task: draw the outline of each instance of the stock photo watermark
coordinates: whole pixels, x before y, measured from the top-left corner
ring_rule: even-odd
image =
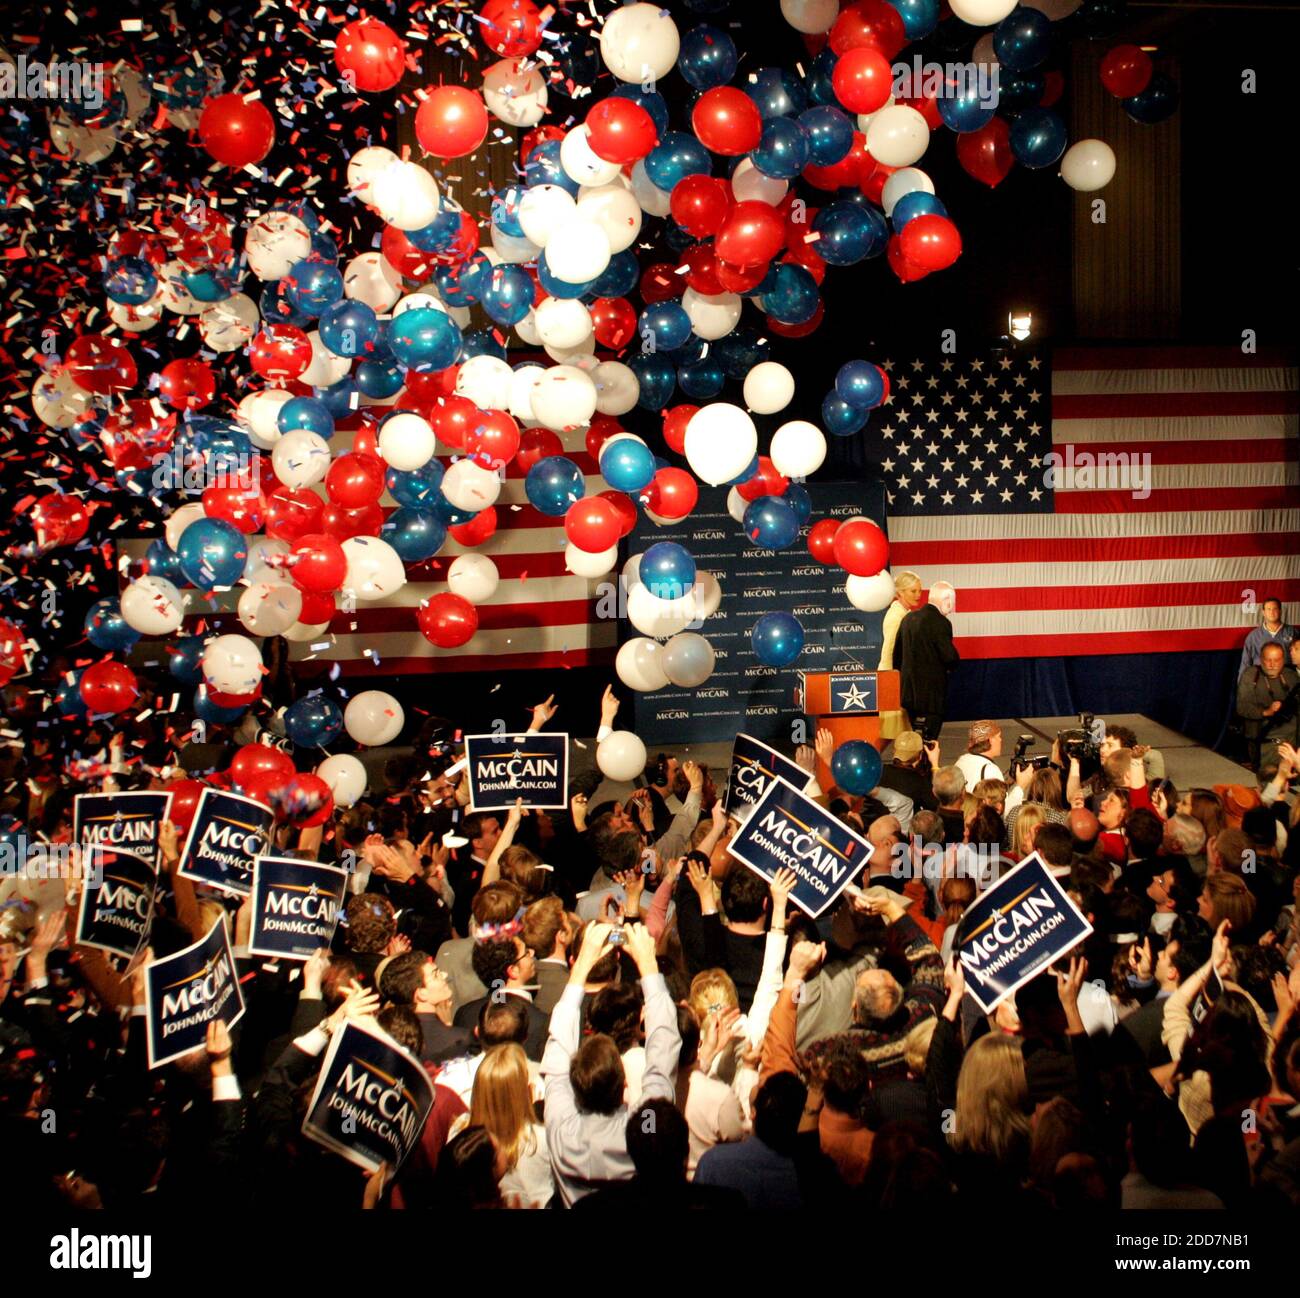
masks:
[[[26,55],[20,55],[14,62],[0,62],[0,100],[55,100],[75,102],[93,111],[101,109],[106,100],[105,75],[102,65],[77,61],[60,61],[46,62],[28,59]]]

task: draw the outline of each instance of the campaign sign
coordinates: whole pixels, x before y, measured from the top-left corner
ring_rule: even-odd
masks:
[[[871,844],[782,778],[773,779],[727,850],[769,881],[782,869],[793,869],[798,877],[790,898],[814,920],[833,904],[849,883],[867,866],[873,851]]]
[[[808,772],[764,743],[746,734],[736,734],[723,809],[732,814],[736,809],[757,805],[772,780],[781,778],[802,791],[812,778]]]
[[[529,733],[512,735],[500,734],[465,736],[472,812],[513,808],[519,798],[523,799],[522,806],[541,810],[564,809],[568,803],[568,733]]]
[[[252,921],[249,945],[250,953],[275,958],[305,960],[322,947],[328,947],[336,929],[349,874],[342,867],[273,856],[259,856],[255,862],[251,903]]]
[[[91,869],[86,870],[79,905],[76,941],[81,944],[132,960],[149,938],[158,874],[154,862],[126,851],[110,852],[88,847],[96,858]]]
[[[333,1036],[301,1129],[304,1135],[370,1172],[386,1162],[396,1171],[414,1147],[434,1103],[433,1085],[423,1065],[375,1025],[351,1019]]]
[[[261,803],[238,794],[207,788],[201,794],[180,858],[179,872],[183,877],[243,896],[251,892],[254,862],[268,847],[274,816],[272,811]]]
[[[169,814],[172,794],[160,791],[79,794],[74,800],[74,842],[96,845],[110,851],[131,853],[156,865],[158,860],[159,827]]]
[[[984,1012],[992,1012],[997,1005],[1052,962],[1084,940],[1093,930],[1037,853],[1033,853],[981,895],[967,909],[957,934],[955,948],[963,967],[967,989]]]
[[[156,1068],[205,1045],[207,1023],[218,1019],[230,1027],[242,1017],[245,1009],[224,914],[202,939],[174,955],[155,961],[145,968],[148,1068]]]

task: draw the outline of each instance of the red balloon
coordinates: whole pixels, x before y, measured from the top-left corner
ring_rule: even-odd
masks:
[[[230,523],[243,533],[250,535],[261,530],[265,520],[264,502],[261,494],[254,486],[226,485],[216,485],[205,489],[201,497],[205,516]]]
[[[527,132],[521,137],[519,165],[521,171],[526,164],[533,151],[543,143],[563,140],[566,132],[563,128],[550,124],[538,126]]]
[[[852,575],[871,576],[882,571],[888,564],[888,543],[882,530],[870,520],[860,518],[848,520],[841,524],[835,534],[833,544],[833,555],[836,563]]]
[[[637,523],[638,517],[636,505],[626,493],[613,489],[607,489],[599,493],[599,497],[609,502],[618,513],[620,522],[620,538],[629,535]]]
[[[731,157],[748,153],[759,144],[762,133],[762,117],[753,99],[740,89],[728,85],[707,90],[697,102],[692,113],[692,130],[703,145],[712,152]]]
[[[249,345],[249,358],[252,369],[267,379],[278,381],[298,379],[311,363],[313,352],[310,340],[302,329],[286,323],[265,321],[262,328]]]
[[[85,392],[104,395],[133,387],[139,378],[136,363],[128,350],[120,340],[96,334],[84,334],[69,345],[64,361],[64,368],[74,383]]]
[[[120,714],[136,702],[139,693],[137,680],[134,673],[124,664],[110,660],[93,664],[84,671],[79,682],[79,692],[90,714]]]
[[[781,215],[769,204],[756,200],[748,200],[738,203],[726,219],[715,240],[716,255],[721,260],[739,267],[749,267],[769,261],[784,246],[785,228]]]
[[[335,63],[353,89],[368,92],[378,92],[390,89],[400,81],[405,69],[405,47],[402,39],[385,24],[375,19],[364,18],[345,25],[338,38],[334,53]]]
[[[459,449],[464,446],[466,436],[477,422],[480,414],[478,407],[467,398],[460,396],[449,396],[434,406],[430,414],[429,421],[439,441],[450,447]]]
[[[378,536],[383,526],[384,514],[381,506],[376,503],[350,509],[331,502],[325,505],[322,512],[321,527],[323,532],[341,542],[356,536]],[[300,616],[300,621],[308,621]]]
[[[462,597],[449,592],[444,592],[435,595],[418,610],[417,621],[422,634],[437,647],[447,649],[462,646],[472,638],[478,629],[478,614],[476,608]]]
[[[273,772],[259,772],[252,775],[240,785],[240,791],[246,796],[254,799],[269,808],[275,807],[276,801],[281,795],[287,781],[280,774]]]
[[[683,518],[690,514],[698,501],[699,491],[698,483],[692,474],[683,469],[669,466],[658,470],[647,489],[645,503],[647,510],[661,517],[675,520]]]
[[[666,410],[663,417],[663,430],[665,441],[674,452],[684,455],[684,443],[687,427],[691,419],[701,407],[693,404],[683,403]]]
[[[378,444],[379,427],[377,422],[363,414],[363,422],[354,435],[352,453],[378,462],[387,467],[379,451]]]
[[[624,166],[644,158],[657,144],[658,134],[653,120],[648,112],[634,100],[615,95],[602,100],[593,106],[586,119],[589,148],[602,160]]]
[[[700,174],[684,176],[671,191],[670,201],[672,218],[690,234],[698,238],[711,237],[719,232],[732,203],[730,186],[722,179]]]
[[[437,263],[433,254],[422,250],[411,243],[404,232],[394,226],[385,226],[381,240],[381,252],[385,261],[402,276],[420,283],[432,277]]]
[[[433,405],[443,398],[448,398],[454,395],[455,380],[459,366],[451,366],[444,370],[424,372],[408,370],[405,377],[405,386],[403,395],[424,404]]]
[[[525,475],[536,463],[545,458],[563,453],[563,444],[558,434],[549,429],[539,427],[526,430],[521,434],[518,452],[515,457],[515,463]]]
[[[830,30],[829,43],[835,53],[842,56],[848,51],[865,47],[875,47],[887,59],[892,60],[908,41],[901,14],[883,0],[860,0],[842,11]]]
[[[259,162],[266,156],[274,143],[275,127],[271,114],[261,102],[236,93],[218,95],[205,104],[199,122],[199,135],[204,148],[218,162],[238,169]]]
[[[1113,48],[1102,58],[1099,71],[1101,80],[1106,89],[1116,98],[1128,98],[1139,94],[1147,88],[1153,73],[1153,65],[1149,54],[1136,45],[1123,44]]]
[[[593,416],[585,437],[585,444],[588,454],[594,459],[598,459],[601,449],[608,438],[625,431],[614,417],[598,413]]]
[[[889,265],[900,282],[907,283],[916,281],[925,277],[929,272],[911,262],[903,255],[901,241],[897,234],[891,236],[887,245],[886,256]]]
[[[294,489],[281,485],[267,494],[265,505],[265,528],[268,536],[290,542],[319,529],[324,503],[318,494],[308,488]]]
[[[488,0],[479,14],[478,32],[488,47],[502,57],[520,57],[535,53],[542,43],[543,22],[534,0]]]
[[[796,241],[792,245],[787,241],[787,249],[781,260],[799,265],[808,270],[819,286],[823,283],[826,273],[826,264],[817,251],[815,243]]]
[[[265,773],[277,774],[286,780],[295,773],[294,761],[284,750],[266,744],[248,743],[239,748],[231,761],[229,770],[233,780],[240,785],[254,774]]]
[[[835,63],[832,75],[832,84],[836,98],[847,111],[857,114],[874,113],[887,103],[892,93],[892,72],[889,60],[875,46],[862,46],[847,50]]]
[[[323,594],[335,592],[340,588],[346,574],[347,564],[346,557],[339,542],[330,536],[318,532],[299,537],[294,544],[291,554],[293,562],[289,570],[294,584],[305,590]]]
[[[804,168],[802,175],[810,184],[819,189],[830,191],[842,188],[859,186],[874,164],[874,160],[867,151],[865,133],[855,130],[849,153],[840,161],[829,166],[821,167],[810,165]]]
[[[27,642],[26,634],[17,626],[6,619],[0,619],[0,686],[7,684],[17,672],[25,668],[24,648]]]
[[[859,187],[862,193],[878,206],[883,206],[883,188],[887,180],[899,169],[885,164],[877,163],[874,159],[870,159],[870,169],[865,169],[859,181]]]
[[[237,694],[219,691],[207,684],[202,687],[208,700],[214,707],[223,708],[248,708],[261,697],[262,690],[260,682],[252,693]]]
[[[915,97],[901,97],[895,100],[898,105],[911,107],[922,115],[932,131],[944,124],[938,109],[937,98],[932,94]]]
[[[40,497],[32,507],[30,516],[34,528],[37,545],[43,549],[75,543],[83,538],[88,530],[89,514],[83,502],[77,497],[57,492]]]
[[[808,548],[813,558],[824,565],[831,566],[835,564],[834,547],[834,539],[841,525],[839,519],[827,518],[819,521],[810,528],[808,536]]]
[[[202,409],[212,401],[215,395],[215,381],[210,367],[204,362],[194,359],[179,359],[171,362],[162,369],[160,377],[159,394],[168,405],[176,409],[191,411]]]
[[[718,279],[717,271],[719,263],[718,257],[712,246],[705,244],[697,244],[685,250],[682,255],[681,266],[687,267],[683,277],[688,287],[705,296],[716,296],[726,291]]]
[[[751,266],[736,266],[717,258],[714,274],[721,292],[730,292],[745,293],[755,288],[765,278],[769,268],[767,263],[761,263]]]
[[[383,467],[370,457],[351,453],[340,456],[331,463],[325,479],[326,490],[332,501],[348,509],[358,509],[377,503],[384,491],[385,477]]]
[[[908,261],[928,271],[942,270],[953,264],[961,254],[961,237],[955,226],[948,218],[932,213],[913,218],[904,227],[899,236],[902,256]]]
[[[978,131],[957,135],[956,153],[961,166],[970,176],[992,188],[997,186],[1010,172],[1014,164],[1014,157],[1010,145],[1010,128],[1005,119],[995,116]]]
[[[573,503],[565,514],[564,523],[567,539],[579,549],[589,553],[600,554],[616,545],[622,534],[622,516],[612,502],[599,495],[580,499]]]
[[[334,806],[332,791],[324,780],[313,773],[298,772],[291,776],[273,796],[274,804],[291,824],[300,829],[323,824],[333,813]]]
[[[302,595],[302,607],[299,617],[299,622],[306,626],[314,626],[328,623],[335,615],[337,608],[333,594],[324,594],[304,591]]]
[[[473,547],[481,544],[495,534],[498,520],[495,506],[491,506],[477,513],[474,518],[462,524],[455,525],[449,528],[449,533],[458,544],[467,547]]]
[[[789,478],[779,473],[769,457],[760,455],[758,471],[755,475],[736,487],[738,494],[746,501],[753,501],[764,496],[783,496],[790,484]]]
[[[510,414],[502,410],[490,409],[479,411],[477,420],[466,434],[464,448],[467,454],[484,468],[495,471],[507,465],[519,451],[521,442],[520,428]]]
[[[612,350],[620,350],[637,336],[637,313],[627,298],[597,298],[589,308],[596,339],[601,345]]]
[[[639,285],[639,289],[642,299],[648,305],[683,296],[686,288],[685,277],[676,273],[676,267],[669,263],[652,263],[643,273]]]
[[[463,86],[444,85],[429,89],[416,114],[415,130],[418,141],[426,153],[441,158],[458,158],[474,153],[486,137],[489,123],[487,109],[480,94]]]
[[[1043,108],[1049,108],[1056,104],[1061,98],[1064,92],[1065,86],[1064,75],[1057,69],[1050,69],[1044,75],[1044,90],[1038,105]]]
[[[171,795],[168,818],[181,833],[188,832],[205,786],[201,781],[184,777],[164,785],[163,791]]]

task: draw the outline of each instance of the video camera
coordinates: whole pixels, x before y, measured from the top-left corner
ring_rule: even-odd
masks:
[[[1086,779],[1101,769],[1100,744],[1105,731],[1092,713],[1086,712],[1079,715],[1079,727],[1058,731],[1057,739],[1062,765],[1068,768],[1071,759],[1078,759],[1081,779]]]
[[[1013,778],[1022,770],[1027,768],[1036,770],[1041,769],[1050,764],[1050,756],[1045,754],[1028,754],[1029,747],[1036,741],[1033,735],[1020,734],[1017,738],[1016,745],[1010,761],[1010,773]]]

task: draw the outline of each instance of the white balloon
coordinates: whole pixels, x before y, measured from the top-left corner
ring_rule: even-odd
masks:
[[[389,417],[379,429],[378,448],[381,456],[390,467],[399,471],[411,472],[426,465],[435,453],[436,439],[432,427],[426,419],[416,413],[404,412]]]
[[[634,3],[615,10],[606,17],[601,35],[600,46],[603,62],[617,79],[627,82],[640,82],[662,79],[675,66],[680,48],[680,39],[677,27],[668,12],[655,3]]]
[[[440,211],[438,186],[432,174],[416,163],[399,161],[388,166],[374,178],[371,187],[371,202],[384,221],[403,231],[422,229],[433,221]]]
[[[744,410],[732,404],[719,402],[704,406],[691,418],[687,426],[684,444],[686,458],[693,472],[705,483],[715,486],[734,479],[749,467],[757,450],[757,431],[752,419]]]
[[[749,157],[744,157],[737,166],[731,178],[732,193],[738,201],[761,201],[774,206],[782,201],[789,189],[789,181],[767,176],[756,168]]]
[[[173,551],[177,549],[181,536],[190,525],[206,516],[202,503],[192,502],[180,506],[170,515],[165,524],[164,535],[167,544]]]
[[[450,591],[476,605],[490,599],[498,587],[500,578],[497,566],[489,556],[479,553],[467,553],[457,557],[448,568],[447,583]]]
[[[645,745],[639,737],[630,731],[618,730],[608,735],[597,747],[596,760],[599,770],[610,780],[617,782],[629,782],[640,776],[645,770],[647,757]]]
[[[520,58],[506,58],[488,67],[484,74],[482,93],[487,108],[497,119],[512,127],[532,128],[540,122],[548,107],[548,89],[540,68],[531,60]]]
[[[293,489],[308,487],[323,480],[330,466],[331,454],[328,442],[317,434],[306,430],[294,430],[281,436],[275,443],[271,452],[273,470],[281,483]]]
[[[275,388],[267,388],[248,393],[240,400],[237,410],[238,418],[247,428],[250,438],[259,449],[271,450],[282,436],[278,426],[278,417],[281,407],[292,398],[293,394],[286,390]]]
[[[603,576],[610,572],[618,561],[618,544],[605,551],[596,553],[587,552],[568,542],[565,551],[565,563],[568,570],[576,576],[592,579]]]
[[[253,583],[241,593],[237,607],[239,621],[251,634],[259,636],[279,635],[297,622],[302,609],[302,592],[284,579],[282,574],[280,581],[261,581]]]
[[[606,361],[598,364],[590,371],[597,390],[597,410],[602,414],[616,416],[628,413],[636,406],[639,396],[639,381],[634,371],[627,365],[617,361]]]
[[[972,26],[989,26],[1000,22],[1014,10],[1019,0],[950,0],[950,6],[955,16]]]
[[[871,123],[878,114],[896,103],[894,96],[891,94],[887,101],[878,109],[870,113],[861,113],[856,115],[857,129],[865,134],[869,129]]]
[[[726,504],[729,515],[738,523],[743,523],[744,515],[749,503],[741,496],[737,487],[732,487],[728,493]]]
[[[656,638],[667,638],[683,631],[698,619],[698,603],[693,590],[674,600],[665,600],[653,595],[645,585],[639,583],[629,591],[627,599],[627,616],[632,625],[642,634]]]
[[[664,645],[661,660],[664,671],[671,684],[680,688],[695,688],[704,683],[713,672],[715,661],[714,651],[706,638],[698,633],[685,632],[674,636]]]
[[[589,424],[597,408],[598,393],[593,378],[575,366],[561,364],[546,370],[532,391],[532,405],[535,417],[540,424],[557,432],[578,428]]]
[[[276,538],[261,536],[249,539],[248,551],[243,574],[240,581],[248,586],[257,583],[280,584],[287,580],[288,566],[284,561],[291,552],[289,542]]]
[[[405,584],[405,570],[401,559],[388,543],[372,536],[359,536],[344,540],[341,544],[347,563],[343,587],[344,591],[351,591],[357,599],[376,600],[393,594]]]
[[[535,309],[534,319],[537,332],[544,345],[562,348],[575,347],[593,333],[593,325],[589,309],[579,299],[564,299],[547,296]]]
[[[207,306],[199,316],[199,331],[205,346],[219,354],[237,350],[247,345],[256,334],[261,319],[258,305],[244,293],[236,293],[224,300]]]
[[[1102,188],[1113,179],[1116,168],[1116,157],[1110,146],[1100,139],[1090,138],[1078,141],[1067,150],[1061,160],[1061,176],[1071,188],[1081,192],[1091,192]]]
[[[300,642],[315,641],[328,632],[329,623],[315,624],[305,624],[300,622],[295,624],[283,633],[284,638],[292,642]]]
[[[163,287],[160,282],[158,289],[150,300],[142,304],[134,305],[111,302],[107,304],[109,316],[118,327],[130,333],[141,333],[152,328],[161,320],[165,307]]]
[[[906,193],[917,192],[935,193],[934,183],[923,170],[908,167],[899,169],[886,180],[882,190],[882,204],[886,217],[891,217],[896,204]]]
[[[476,513],[494,504],[499,496],[502,483],[497,474],[469,459],[461,459],[450,466],[444,475],[441,486],[442,493],[455,508]]]
[[[91,407],[91,395],[77,386],[66,368],[43,373],[36,379],[31,392],[32,407],[38,418],[49,427],[60,429],[70,428],[86,416]]]
[[[325,759],[316,769],[315,774],[329,786],[336,806],[351,807],[364,796],[367,786],[367,772],[361,761],[352,754],[336,754]]]
[[[851,604],[861,612],[879,612],[889,607],[897,594],[893,578],[887,569],[879,573],[871,576],[848,575],[845,586],[845,592]]]
[[[547,267],[555,277],[567,283],[576,284],[586,283],[602,274],[609,264],[611,254],[609,241],[603,229],[594,222],[579,218],[575,216],[554,231],[547,243],[545,253]]]
[[[172,582],[156,576],[144,576],[127,586],[121,595],[120,608],[123,620],[136,631],[146,635],[169,635],[182,625],[186,599]]]
[[[655,185],[650,179],[645,169],[643,158],[634,164],[631,179],[632,191],[643,211],[651,216],[662,217],[669,215],[671,208],[671,194]]]
[[[163,306],[169,311],[182,316],[196,316],[202,313],[209,304],[196,298],[189,292],[183,277],[187,268],[177,259],[164,264],[159,274],[159,292]]]
[[[536,246],[544,248],[557,230],[575,218],[577,209],[576,199],[562,186],[551,184],[539,184],[525,190],[520,200],[517,215],[519,224],[526,238]]]
[[[745,377],[743,388],[744,401],[750,411],[760,414],[772,414],[784,409],[793,398],[795,391],[794,377],[787,367],[779,363],[768,361],[754,366]]]
[[[494,223],[490,228],[490,237],[493,250],[499,255],[503,262],[515,264],[535,262],[542,249],[525,237],[507,235]]]
[[[826,438],[820,429],[810,422],[795,420],[783,424],[773,436],[769,454],[775,468],[782,474],[791,478],[805,478],[812,475],[824,462],[827,452]]]
[[[633,588],[640,583],[639,570],[641,558],[640,553],[629,556],[622,571],[622,579],[626,593],[630,593]]]
[[[438,294],[431,288],[408,294],[402,297],[392,309],[392,316],[395,318],[408,310],[430,308],[450,314],[449,309]]]
[[[299,377],[299,382],[315,387],[328,387],[342,381],[349,373],[352,363],[351,358],[339,356],[326,347],[321,339],[317,330],[310,330],[307,335],[312,347],[312,358],[307,367]]]
[[[697,570],[697,580],[694,588],[698,618],[702,621],[717,612],[722,600],[722,591],[716,576],[710,572]]]
[[[595,360],[596,340],[593,332],[584,339],[570,347],[557,347],[553,345],[545,345],[545,350],[550,358],[558,364],[576,366],[582,368],[594,366]]]
[[[384,147],[372,146],[361,149],[350,158],[347,167],[347,190],[369,206],[374,202],[372,188],[375,180],[391,166],[400,162],[399,155]]]
[[[525,364],[513,372],[512,377],[509,411],[516,420],[532,423],[534,419],[532,404],[532,392],[541,375],[545,373],[545,367],[534,364]]]
[[[401,275],[390,265],[380,252],[370,251],[351,258],[344,270],[344,293],[347,298],[361,302],[381,314],[390,312],[402,295]]]
[[[578,216],[599,226],[605,234],[609,242],[611,253],[617,253],[630,248],[639,236],[642,226],[642,209],[629,182],[620,175],[612,183],[580,189],[577,204]]]
[[[669,683],[669,678],[664,669],[662,659],[664,646],[648,637],[638,636],[627,640],[618,650],[615,665],[616,673],[621,681],[630,688],[642,692],[654,691],[665,688]]]
[[[712,341],[723,337],[731,332],[739,322],[742,310],[742,300],[738,294],[729,292],[710,296],[699,293],[689,286],[684,292],[681,303],[689,318],[695,335],[707,341]]]
[[[513,372],[508,363],[495,356],[481,355],[471,358],[459,367],[455,387],[455,394],[467,398],[482,409],[504,409],[508,407],[510,397]]]
[[[888,166],[903,167],[909,166],[923,156],[929,144],[930,130],[925,118],[919,111],[909,106],[895,104],[875,114],[867,132],[867,148],[876,161]]]
[[[590,131],[584,123],[569,130],[561,142],[560,161],[562,169],[575,182],[581,186],[600,186],[610,183],[621,173],[619,164],[608,162],[597,156],[591,148],[589,141]]]
[[[205,645],[201,661],[201,668],[204,679],[210,687],[220,693],[246,695],[253,693],[261,683],[263,663],[260,649],[254,641],[243,635],[228,634],[215,637]]]
[[[383,691],[369,690],[353,696],[344,709],[344,727],[347,734],[357,743],[366,746],[379,746],[391,743],[400,734],[405,720],[403,708],[394,696]]]
[[[276,210],[264,214],[252,223],[245,239],[244,251],[249,269],[262,281],[276,281],[287,275],[292,267],[309,255],[311,250],[311,234],[306,224],[292,213]]]
[[[780,0],[781,13],[786,20],[796,31],[807,34],[820,34],[829,31],[839,13],[838,0]]]

